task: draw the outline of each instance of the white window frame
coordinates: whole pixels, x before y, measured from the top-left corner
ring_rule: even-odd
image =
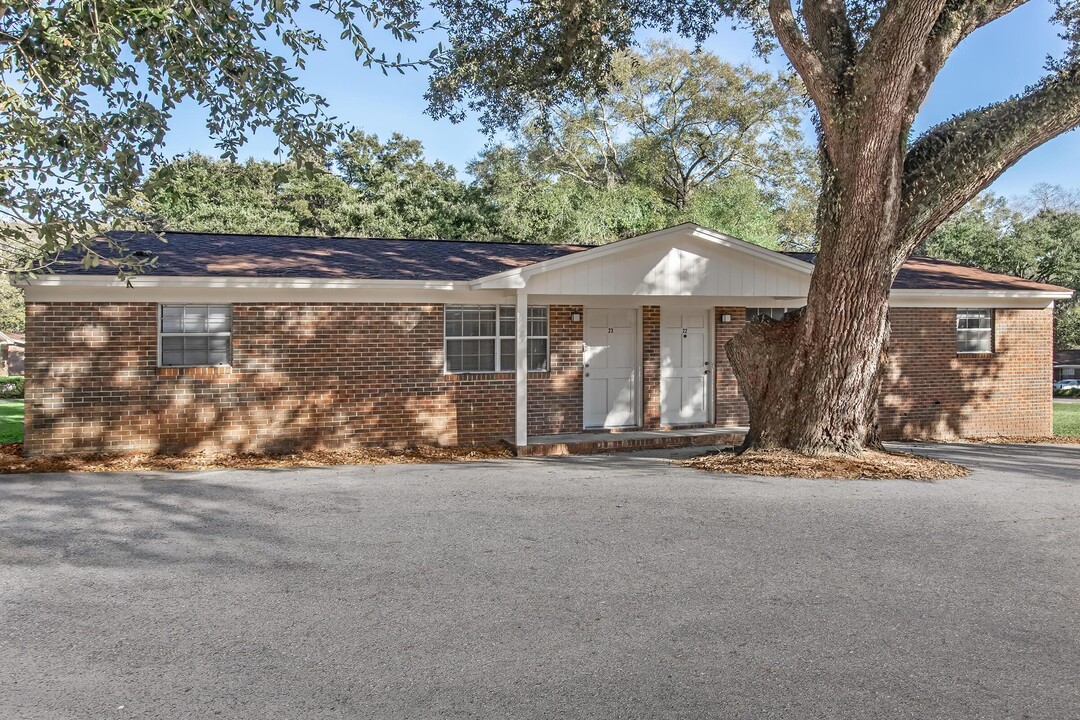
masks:
[[[188,368],[227,367],[231,366],[233,357],[232,329],[233,321],[233,306],[228,303],[159,303],[157,310],[157,368]],[[173,364],[167,365],[163,363],[163,338],[168,337],[228,337],[227,359],[224,363],[214,364]],[[229,311],[229,331],[225,332],[188,333],[163,333],[163,315],[166,307],[205,307],[209,316],[209,307],[227,307]]]
[[[956,308],[954,323],[956,346],[956,355],[962,355],[990,354],[994,353],[996,326],[994,310],[987,308]],[[965,350],[960,349],[961,333],[985,332],[988,344],[987,349]],[[961,316],[966,313],[984,313],[989,317],[989,328],[960,328]]]
[[[516,307],[512,305],[460,303],[462,304],[444,304],[443,345],[444,373],[450,375],[466,375],[502,373],[512,373],[516,371],[513,361],[507,369],[502,365],[503,355],[501,350],[502,340],[516,340],[516,334],[506,335],[501,334],[501,317],[504,307],[514,310],[514,319],[516,324]],[[494,340],[495,370],[450,370],[449,365],[448,344],[450,340]],[[461,336],[448,336],[447,331],[447,310],[454,308],[495,308],[495,335]],[[528,372],[544,373],[550,371],[550,327],[551,319],[549,305],[529,305],[527,309],[544,308],[546,319],[547,335],[527,335],[527,340],[537,340],[541,339],[545,341],[544,370],[528,370]],[[528,313],[525,321],[528,323]]]

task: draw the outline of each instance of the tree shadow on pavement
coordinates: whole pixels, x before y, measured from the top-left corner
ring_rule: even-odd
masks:
[[[209,558],[223,562],[273,562],[285,545],[284,539],[268,521],[278,508],[253,489],[235,483],[221,484],[200,476],[111,476],[72,474],[61,479],[0,481],[0,519],[5,530],[0,538],[0,565],[65,565],[115,567],[143,563],[164,564],[203,561]]]

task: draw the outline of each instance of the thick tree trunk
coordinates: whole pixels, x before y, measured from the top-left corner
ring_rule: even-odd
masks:
[[[820,246],[805,308],[779,321],[764,319],[747,325],[725,347],[750,411],[750,429],[742,450],[782,448],[808,454],[827,452],[857,453],[880,446],[876,424],[878,395],[887,351],[889,295],[893,278],[905,254],[898,247],[899,158],[899,154],[882,165],[884,172],[874,180],[851,178],[847,183],[835,179],[823,190],[818,232]]]

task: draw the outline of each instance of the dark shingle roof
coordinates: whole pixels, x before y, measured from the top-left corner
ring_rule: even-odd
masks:
[[[291,236],[172,232],[163,233],[168,243],[162,243],[154,234],[116,231],[109,235],[122,242],[132,251],[145,251],[157,256],[157,264],[145,274],[160,276],[286,277],[448,281],[473,279],[582,250],[579,246],[430,240]],[[73,252],[56,271],[114,275],[116,269],[104,265],[84,271]]]
[[[1072,350],[1058,350],[1054,352],[1054,365],[1073,365],[1080,366],[1080,349],[1074,349]]]
[[[931,290],[985,290],[1060,291],[1069,289],[1053,285],[1041,283],[985,270],[944,260],[922,256],[915,256],[908,259],[897,275],[892,289]],[[787,252],[785,254],[810,263],[815,261],[815,253]]]
[[[228,234],[220,233],[165,232],[166,244],[150,233],[116,231],[109,234],[134,251],[144,251],[157,256],[157,264],[146,273],[157,276],[199,276],[450,281],[465,281],[587,250],[586,246],[437,240]],[[926,257],[912,257],[900,271],[893,286],[897,289],[936,290],[1013,290],[1058,291],[1067,289]],[[114,274],[115,268],[105,265],[85,270],[76,252],[65,255],[56,270],[60,273]],[[788,256],[813,264],[815,257],[813,253],[788,252]]]

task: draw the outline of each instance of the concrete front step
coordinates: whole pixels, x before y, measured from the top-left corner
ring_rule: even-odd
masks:
[[[642,431],[607,431],[587,432],[531,437],[527,446],[517,448],[517,455],[522,457],[579,455],[611,452],[677,448],[693,446],[736,445],[743,441],[747,428],[741,427],[708,427],[703,428]]]

